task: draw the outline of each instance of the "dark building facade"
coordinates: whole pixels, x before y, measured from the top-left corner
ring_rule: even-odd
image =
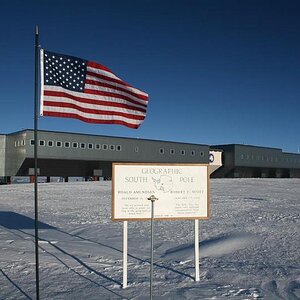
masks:
[[[284,153],[281,149],[235,144],[228,145],[220,145],[210,146],[214,149],[218,149],[223,151],[223,166],[212,174],[212,177],[217,178],[229,178],[252,177],[275,178],[300,178],[300,154]]]
[[[197,163],[210,164],[209,171],[212,178],[244,178],[248,177],[281,178],[300,178],[300,154],[284,153],[281,149],[234,144],[209,146],[207,145],[129,138],[58,132],[39,130],[38,135],[38,163],[39,175],[45,177],[50,181],[50,177],[63,177],[66,181],[70,177],[77,177],[112,178],[112,162],[169,163]],[[34,130],[23,130],[9,134],[0,134],[0,182],[10,182],[11,177],[18,176],[32,176],[34,165]]]
[[[64,177],[74,177],[78,176],[82,177],[93,176],[108,178],[112,177],[112,162],[138,162],[161,163],[165,162],[170,163],[203,163],[207,164],[209,160],[209,146],[205,145],[163,141],[117,137],[46,131],[39,130],[38,133],[38,163],[39,175],[49,177],[55,176]],[[22,131],[0,136],[0,177],[8,178],[12,176],[25,176],[32,175],[34,166],[34,130],[24,130]]]

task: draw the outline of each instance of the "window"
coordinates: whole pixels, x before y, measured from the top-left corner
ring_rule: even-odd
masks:
[[[61,141],[57,141],[56,143],[56,147],[62,147],[62,142]]]
[[[185,150],[181,150],[180,154],[181,152],[181,155],[185,156],[184,155],[186,154]]]
[[[49,147],[53,147],[54,146],[54,142],[52,141],[48,141],[48,145]]]
[[[136,153],[139,152],[139,147],[137,146],[136,145],[135,150]]]
[[[108,145],[107,144],[103,144],[102,147],[103,150],[108,150]]]
[[[160,148],[159,151],[160,154],[164,154],[164,148]]]
[[[110,145],[110,150],[113,151],[115,150],[115,145]]]
[[[95,147],[96,150],[100,150],[101,149],[101,145],[100,144],[96,144]]]
[[[72,145],[73,148],[78,148],[78,143],[77,142],[73,142]]]
[[[35,143],[35,141],[31,139],[30,141],[30,145],[33,146]]]
[[[45,146],[45,141],[44,140],[40,140],[39,142],[39,146]]]
[[[204,152],[202,151],[200,151],[200,156],[203,157],[204,156]]]
[[[65,142],[64,144],[65,148],[70,148],[70,142]]]
[[[122,150],[122,146],[121,145],[117,145],[116,148],[117,151],[121,151]]]
[[[89,143],[88,145],[88,149],[93,149],[93,144]]]
[[[191,156],[195,156],[195,150],[191,150]]]
[[[170,154],[173,155],[175,154],[175,149],[170,149]]]
[[[244,158],[244,154],[241,154],[241,160],[245,159]]]
[[[19,146],[18,145],[18,142],[16,140],[15,142],[15,147]]]
[[[86,144],[84,143],[80,143],[80,147],[81,149],[85,149],[86,148]]]
[[[22,140],[22,146],[25,146],[26,144],[25,140]]]

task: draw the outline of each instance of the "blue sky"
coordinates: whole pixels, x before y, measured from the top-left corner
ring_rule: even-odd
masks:
[[[1,89],[0,132],[7,133],[33,127],[34,51],[34,27],[39,24],[41,46],[47,50],[68,54],[102,63],[111,69],[121,78],[132,85],[149,93],[150,97],[146,120],[138,130],[116,125],[92,125],[75,120],[46,117],[39,118],[39,129],[155,139],[205,144],[217,144],[238,143],[283,148],[286,152],[297,152],[300,145],[300,1],[242,0],[154,1],[50,0],[6,0],[1,2],[0,19],[1,32],[0,45],[1,62],[0,75]]]

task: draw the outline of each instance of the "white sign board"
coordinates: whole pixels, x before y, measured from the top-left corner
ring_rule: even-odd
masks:
[[[209,184],[208,165],[198,164],[153,164],[113,163],[113,168],[112,189],[113,193],[112,200],[112,219],[121,221],[128,220],[145,220],[151,218],[151,201],[147,200],[152,194],[159,200],[155,201],[154,219],[209,219]]]

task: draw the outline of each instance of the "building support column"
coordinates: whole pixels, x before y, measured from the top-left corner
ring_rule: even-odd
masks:
[[[277,169],[276,172],[276,178],[282,178],[283,176],[283,171],[281,169]]]
[[[270,176],[270,171],[267,169],[262,169],[261,172],[261,178],[269,178]]]

